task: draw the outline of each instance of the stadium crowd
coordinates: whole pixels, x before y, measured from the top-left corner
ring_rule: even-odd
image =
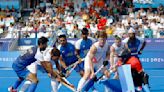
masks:
[[[113,37],[114,35],[118,35],[123,38],[127,37],[127,30],[131,27],[132,27],[137,31],[137,35],[143,38],[164,38],[164,7],[161,5],[154,11],[151,6],[147,9],[142,8],[142,7],[138,10],[135,9],[132,0],[85,0],[80,4],[75,4],[75,2],[67,0],[65,0],[64,4],[58,5],[60,4],[51,4],[47,2],[44,6],[39,5],[31,12],[29,17],[26,19],[22,20],[21,18],[21,14],[20,13],[15,11],[14,6],[11,10],[8,7],[4,10],[0,9],[0,31],[1,37],[8,38],[18,37],[29,38],[34,38],[35,36],[35,32],[38,32],[38,37],[44,36],[48,37],[53,33],[57,34],[61,32],[67,33],[67,37],[72,38],[80,38],[81,33],[80,32],[81,29],[85,27],[89,29],[89,35],[93,37],[96,37],[97,32],[100,31],[105,30],[108,35],[108,37]],[[21,36],[17,34],[21,33]]]

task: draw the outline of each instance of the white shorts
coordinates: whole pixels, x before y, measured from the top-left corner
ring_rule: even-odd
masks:
[[[40,62],[36,61],[37,62],[34,62],[27,66],[27,68],[31,73],[36,74],[38,70],[42,72],[42,73],[46,73],[46,70],[41,66]],[[50,63],[53,65],[56,63],[52,62]]]
[[[37,64],[38,63],[35,62],[31,63],[31,64],[27,66],[27,69],[32,73],[36,74],[37,72]]]

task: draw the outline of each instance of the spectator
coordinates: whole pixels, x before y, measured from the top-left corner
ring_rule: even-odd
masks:
[[[153,31],[150,27],[149,25],[148,28],[144,30],[144,37],[147,38],[153,38]]]
[[[163,13],[164,15],[164,6],[161,4],[157,9],[158,14],[162,15]]]
[[[113,35],[114,31],[112,27],[113,26],[108,26],[106,30],[106,32],[109,38],[110,37]]]
[[[100,15],[106,17],[104,16],[108,16],[108,11],[106,7],[102,8],[100,11]]]
[[[140,17],[146,16],[146,13],[144,9],[142,8],[137,12],[142,16]]]
[[[0,27],[0,37],[3,32],[3,29],[4,28]]]
[[[81,3],[81,8],[85,9],[86,7],[87,9],[87,5],[86,0],[83,0],[82,5]]]
[[[93,22],[90,24],[91,36],[91,37],[95,37],[96,34],[98,30],[97,25],[95,22]]]

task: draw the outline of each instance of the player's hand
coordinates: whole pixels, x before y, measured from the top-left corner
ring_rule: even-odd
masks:
[[[65,77],[65,73],[64,75],[61,71],[59,74],[61,77]]]
[[[65,78],[66,77],[70,75],[70,71],[68,69],[65,74]]]
[[[105,70],[104,73],[107,78],[110,78],[110,74],[112,74],[107,70]]]
[[[50,72],[49,74],[48,72],[48,76],[51,77],[52,77]]]
[[[111,70],[115,68],[115,65],[111,65],[110,67],[110,71]]]
[[[139,56],[141,53],[142,55],[142,51],[138,51]]]
[[[95,77],[96,76],[94,72],[92,73],[91,73],[90,77],[91,79]]]
[[[82,58],[78,58],[78,62],[82,62]]]

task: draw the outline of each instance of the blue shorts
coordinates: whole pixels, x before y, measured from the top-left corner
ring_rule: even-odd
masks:
[[[13,63],[12,66],[13,69],[16,73],[19,78],[21,78],[25,79],[28,75],[30,72],[26,67],[22,67],[17,64]]]
[[[82,60],[82,63],[78,64],[74,70],[77,72],[84,71],[84,62]]]

